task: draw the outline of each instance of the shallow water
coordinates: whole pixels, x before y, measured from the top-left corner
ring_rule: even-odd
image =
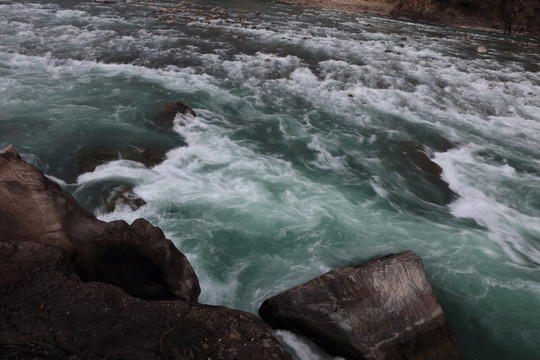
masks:
[[[192,263],[202,283],[201,302],[224,305],[256,313],[262,300],[334,268],[362,263],[375,256],[412,249],[422,257],[437,296],[466,359],[535,358],[540,352],[540,158],[540,44],[503,37],[414,24],[358,14],[311,10],[263,1],[195,1],[196,6],[175,15],[159,12],[173,2],[104,4],[78,1],[2,2],[0,7],[0,148],[13,143],[25,158],[57,180],[85,206],[105,220],[147,218],[162,229]],[[107,214],[102,199],[119,183],[131,188],[148,203],[136,211],[124,205]],[[197,112],[197,117],[178,116],[173,130],[156,124],[160,104],[183,100]],[[286,331],[276,335],[299,360],[328,357]],[[81,160],[98,148],[117,158],[81,175]],[[163,163],[149,168],[133,153],[169,150]],[[206,19],[212,8],[227,10],[221,18]],[[474,51],[481,44],[490,52],[481,56]]]

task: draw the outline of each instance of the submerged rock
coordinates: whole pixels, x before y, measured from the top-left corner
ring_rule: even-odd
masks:
[[[166,159],[166,153],[172,148],[164,144],[162,145],[154,145],[150,148],[143,149],[133,146],[124,147],[120,149],[116,149],[109,147],[104,147],[88,148],[83,150],[78,154],[76,170],[78,174],[95,171],[96,167],[111,161],[122,159],[135,161],[141,163],[150,168],[162,162]]]
[[[129,225],[122,221],[106,223],[89,214],[67,193],[33,166],[23,161],[12,146],[0,151],[0,263],[0,358],[27,359],[41,358],[48,359],[159,359],[194,358],[195,354],[224,359],[292,359],[254,315],[232,309],[196,304],[200,289],[197,277],[186,258],[160,230],[141,218]]]
[[[285,329],[307,336],[332,355],[352,359],[459,359],[459,351],[456,340],[451,332],[430,285],[420,257],[410,252],[375,259],[356,268],[348,267],[329,272],[299,286],[266,300],[261,306],[259,312],[263,320],[276,329]]]
[[[166,103],[161,105],[159,114],[155,117],[154,122],[159,125],[167,127],[172,128],[174,124],[174,120],[177,114],[185,115],[194,117],[196,116],[196,112],[186,104],[183,102],[174,102],[170,103]]]
[[[389,143],[382,155],[387,159],[392,171],[397,171],[406,181],[407,190],[414,194],[416,198],[429,203],[439,205],[447,205],[459,197],[450,187],[448,183],[442,178],[442,168],[432,160],[433,154],[429,148],[416,141],[399,141],[394,143]]]

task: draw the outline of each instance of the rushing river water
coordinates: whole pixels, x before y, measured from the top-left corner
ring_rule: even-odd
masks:
[[[202,284],[202,303],[219,304],[256,313],[262,300],[334,268],[359,264],[376,256],[409,250],[421,255],[438,298],[466,359],[534,359],[540,355],[540,55],[538,43],[409,23],[351,13],[310,10],[266,1],[197,1],[175,13],[162,12],[174,3],[140,2],[102,4],[86,1],[19,2],[0,0],[0,148],[13,143],[24,158],[58,181],[90,210],[104,220],[146,218],[163,230],[193,264]],[[132,190],[148,203],[135,211],[123,205],[108,213],[102,200],[118,185]],[[177,116],[173,130],[155,123],[161,103],[186,101],[198,116]],[[276,335],[298,359],[328,358],[295,336],[281,331]],[[81,161],[97,150],[122,157],[81,174]],[[168,150],[164,162],[150,168],[126,155]],[[488,48],[489,54],[477,54],[479,44]]]

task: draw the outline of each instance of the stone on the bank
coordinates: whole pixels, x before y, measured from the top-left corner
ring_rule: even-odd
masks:
[[[457,343],[447,323],[430,285],[421,258],[411,252],[405,252],[376,259],[355,268],[349,267],[329,272],[301,285],[266,300],[261,306],[259,312],[263,320],[276,329],[285,329],[308,337],[332,355],[352,359],[459,359]]]

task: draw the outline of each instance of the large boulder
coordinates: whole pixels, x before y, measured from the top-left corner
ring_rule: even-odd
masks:
[[[76,273],[84,282],[99,281],[111,284],[121,288],[130,295],[144,299],[155,300],[176,300],[196,301],[200,292],[198,280],[191,266],[185,256],[181,254],[171,241],[166,239],[160,229],[152,225],[143,219],[136,219],[131,226],[123,221],[110,222],[104,232],[81,244],[77,244],[72,265]]]
[[[197,278],[189,262],[163,234],[161,230],[142,218],[129,225],[122,221],[106,223],[97,219],[79,206],[74,198],[34,167],[22,160],[12,146],[0,151],[0,299],[0,359],[189,359],[210,358],[223,359],[292,359],[254,314],[196,303],[200,290]]]
[[[176,249],[170,240],[166,239],[160,229],[154,227],[143,219],[136,220],[131,226],[122,221],[107,223],[99,220],[82,208],[71,195],[63,191],[58,184],[47,178],[36,168],[22,160],[14,148],[10,146],[0,152],[0,229],[0,236],[9,239],[31,240],[60,247],[72,255],[74,260],[73,266],[83,281],[104,281],[123,288],[127,293],[136,294],[141,298],[156,299],[157,293],[163,294],[163,299],[174,299],[196,301],[200,292],[198,280],[191,266],[183,254]]]
[[[52,245],[32,241],[2,240],[0,244],[0,340],[0,359],[139,359],[143,360],[162,359],[292,359],[255,315],[227,308],[204,305],[185,301],[150,301],[131,296],[120,288],[101,281],[83,282],[69,265],[71,260],[69,254]]]
[[[307,336],[332,355],[352,359],[459,359],[459,352],[455,338],[451,332],[429,283],[421,258],[411,252],[405,252],[376,259],[355,268],[351,267],[331,271],[299,286],[266,300],[261,306],[259,312],[263,320],[276,329],[284,329]]]

